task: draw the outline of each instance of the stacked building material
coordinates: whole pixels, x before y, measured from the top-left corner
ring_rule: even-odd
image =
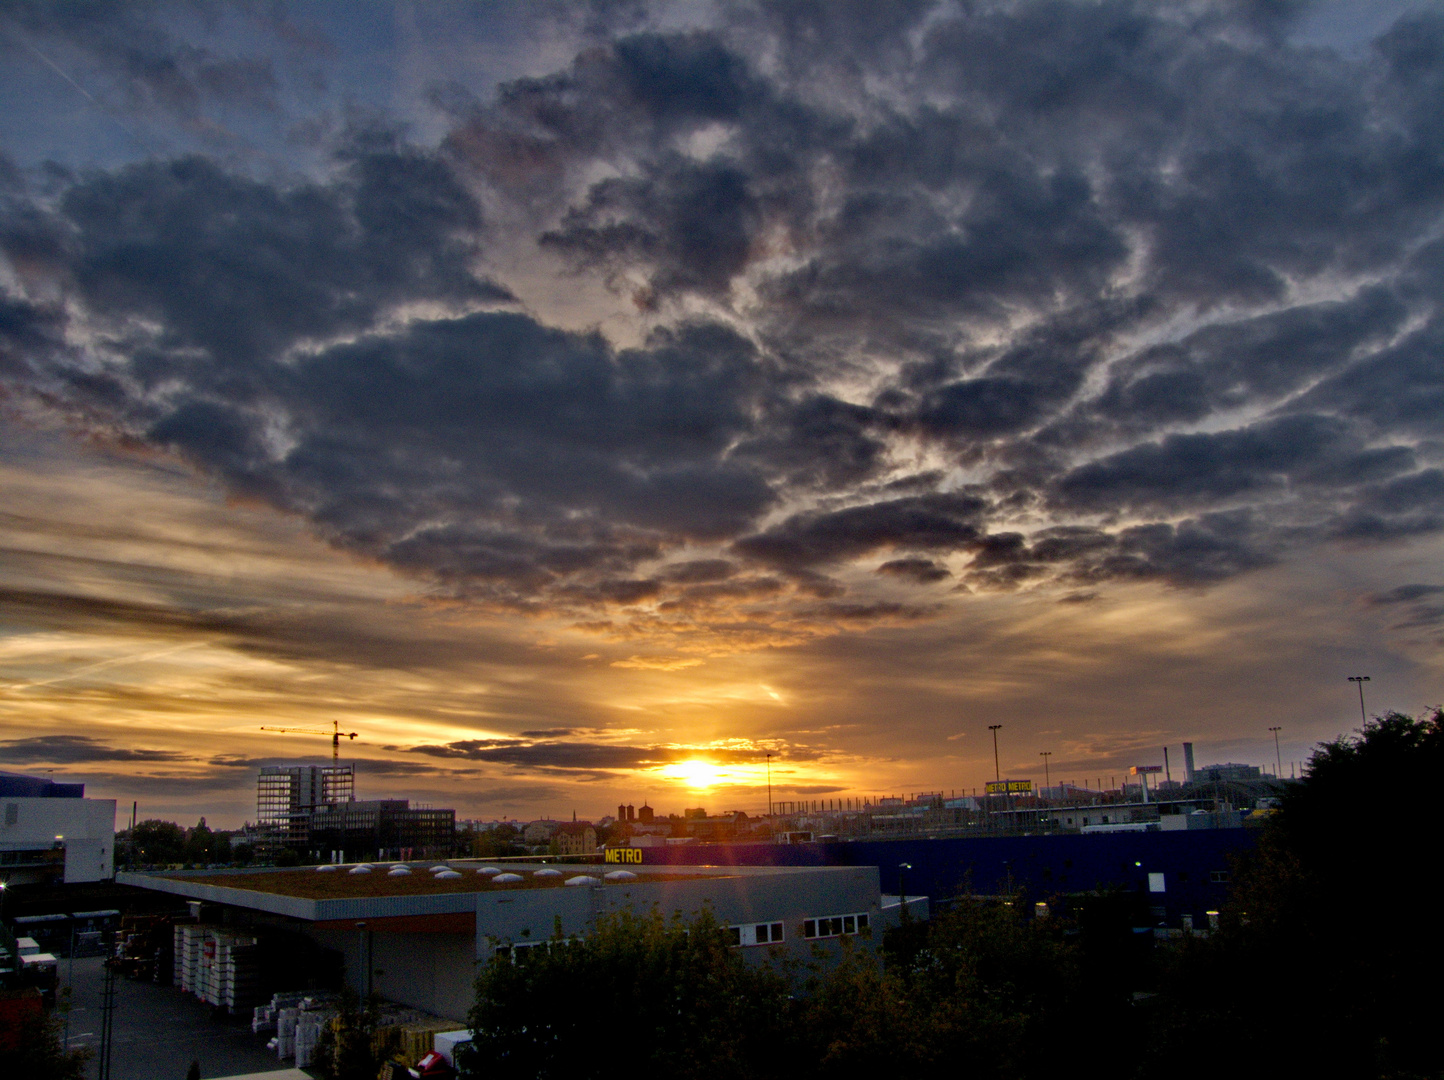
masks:
[[[336,1016],[335,995],[327,993],[307,994],[292,992],[274,994],[269,1004],[255,1007],[253,1011],[252,1030],[256,1032],[274,1029],[276,1034],[267,1044],[282,1060],[295,1058],[298,1069],[312,1065],[321,1034]]]
[[[259,947],[254,938],[220,944],[217,954],[217,975],[218,1003],[233,1016],[252,1006],[260,994]]]
[[[216,928],[200,924],[183,924],[176,927],[176,963],[177,973],[176,984],[186,991],[196,993],[204,962],[203,952],[207,933]]]
[[[277,1056],[282,1060],[294,1057],[295,1049],[295,1032],[300,1009],[295,1007],[289,1007],[278,1010],[277,1017],[277,1036],[275,1040]]]
[[[276,1030],[279,1009],[298,1006],[308,996],[303,992],[279,992],[272,995],[269,1003],[257,1006],[253,1010],[252,1031],[256,1033]]]
[[[177,925],[175,929],[177,985],[211,1005],[227,1007],[233,1011],[249,1006],[258,994],[258,963],[255,950],[256,940],[253,936],[224,928],[199,924]]]
[[[336,1014],[330,1010],[317,1010],[300,1013],[296,1020],[293,1050],[296,1068],[309,1068],[315,1062],[315,1053],[322,1034],[331,1023]]]

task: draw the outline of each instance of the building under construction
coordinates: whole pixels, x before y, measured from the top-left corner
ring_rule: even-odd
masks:
[[[409,799],[356,801],[352,764],[328,766],[300,765],[263,766],[257,778],[257,821],[263,845],[275,852],[287,848],[308,861],[339,862],[351,859],[422,858],[449,855],[455,840],[455,810],[409,806]]]
[[[262,766],[258,777],[257,796],[257,821],[268,837],[281,846],[305,848],[308,843],[311,815],[318,807],[354,801],[354,766],[334,764],[330,766],[296,765]]]

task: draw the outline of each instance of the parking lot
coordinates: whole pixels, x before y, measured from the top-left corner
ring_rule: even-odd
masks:
[[[264,1047],[268,1036],[251,1033],[248,1018],[214,1017],[212,1008],[178,989],[117,977],[111,1065],[112,1080],[183,1080],[193,1059],[199,1062],[203,1079],[282,1069],[289,1066]],[[69,1024],[71,1045],[85,1045],[98,1052],[101,1021],[102,961],[98,958],[86,958],[73,961],[73,1004]],[[58,967],[62,987],[68,984],[72,962],[62,959]],[[93,1079],[98,1073],[93,1059],[86,1074]]]

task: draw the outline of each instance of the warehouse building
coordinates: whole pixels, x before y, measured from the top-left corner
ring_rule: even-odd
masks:
[[[547,946],[558,929],[564,937],[585,936],[601,915],[625,910],[690,916],[707,909],[727,928],[734,945],[760,960],[769,955],[839,955],[844,939],[863,949],[876,948],[882,928],[902,917],[897,898],[881,896],[876,867],[671,867],[658,871],[617,871],[610,867],[454,862],[446,869],[423,866],[332,867],[192,873],[121,873],[120,882],[194,901],[200,922],[249,940],[300,933],[338,962],[351,989],[461,1022],[472,1002],[476,962]],[[909,916],[926,918],[926,898],[908,898]]]

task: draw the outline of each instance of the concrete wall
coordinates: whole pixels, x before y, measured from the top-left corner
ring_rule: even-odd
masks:
[[[450,933],[401,933],[353,931],[330,928],[312,928],[306,931],[318,944],[343,954],[346,984],[363,999],[367,991],[366,971],[368,942],[371,953],[371,987],[376,996],[447,1018],[463,1022],[474,1000],[475,942],[473,935]]]

